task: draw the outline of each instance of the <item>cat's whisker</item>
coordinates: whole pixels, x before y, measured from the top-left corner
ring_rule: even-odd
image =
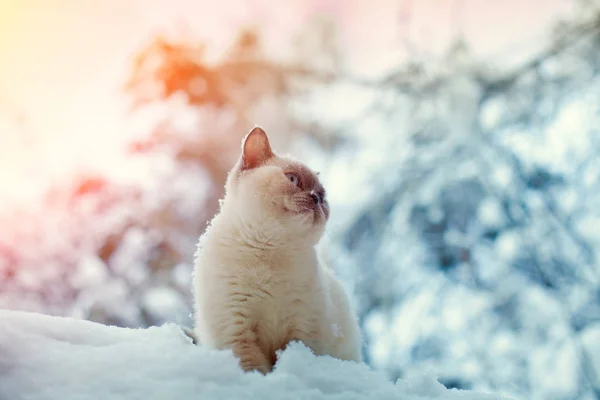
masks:
[[[328,244],[333,244],[333,241],[330,234],[327,229],[324,228],[324,232],[323,237],[330,243]]]

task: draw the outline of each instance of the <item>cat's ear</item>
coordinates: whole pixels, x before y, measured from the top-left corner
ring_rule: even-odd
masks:
[[[255,126],[246,136],[243,141],[242,148],[242,153],[241,166],[242,170],[246,170],[256,168],[264,163],[274,156],[272,149],[271,149],[268,137],[264,130],[257,126]]]

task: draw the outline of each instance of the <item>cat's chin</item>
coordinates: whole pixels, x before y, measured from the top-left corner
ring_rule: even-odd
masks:
[[[310,231],[312,231],[320,226],[324,225],[327,220],[325,216],[321,211],[310,208],[309,209],[305,208],[299,210],[286,208],[287,217],[296,221],[292,224],[296,226],[302,230],[307,229]],[[304,228],[300,228],[301,225]]]

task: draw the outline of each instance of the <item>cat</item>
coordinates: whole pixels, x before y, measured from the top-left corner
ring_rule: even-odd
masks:
[[[292,341],[301,341],[317,355],[329,355],[339,359],[361,362],[361,336],[356,316],[345,291],[330,269],[320,264],[315,247],[322,237],[330,213],[325,191],[316,174],[305,165],[289,157],[280,157],[273,152],[267,134],[259,127],[255,127],[243,138],[241,156],[228,175],[219,211],[199,240],[195,256],[194,279],[194,335],[201,345],[218,349],[231,349],[245,371],[257,370],[265,374],[272,370],[277,360],[277,352]]]

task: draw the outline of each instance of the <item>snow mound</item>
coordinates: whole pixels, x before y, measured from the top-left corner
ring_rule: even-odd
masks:
[[[499,400],[504,398],[497,395],[447,389],[433,378],[425,376],[391,383],[382,373],[370,370],[366,365],[342,361],[328,357],[316,357],[302,343],[293,343],[282,354],[274,372],[266,376],[255,373],[244,373],[238,366],[237,360],[230,351],[216,351],[194,346],[177,325],[171,324],[145,329],[130,329],[103,325],[87,321],[22,312],[0,310],[0,400],[27,399],[33,400],[50,399],[219,399],[385,399],[422,400],[428,399]]]

